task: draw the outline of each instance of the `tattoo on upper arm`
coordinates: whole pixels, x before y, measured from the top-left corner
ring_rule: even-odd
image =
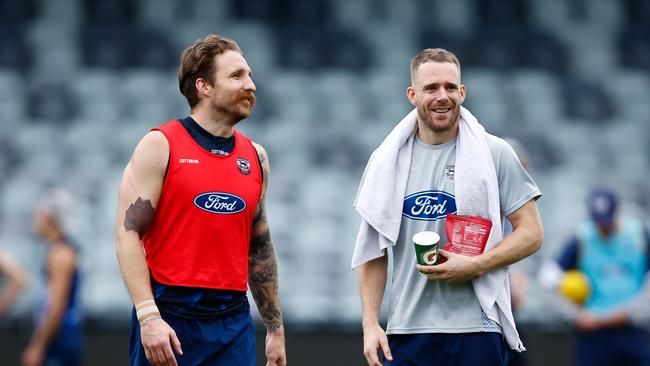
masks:
[[[263,221],[266,222],[267,220],[265,209],[265,204],[263,200],[261,200],[258,206],[256,214],[253,220],[253,228]]]
[[[253,220],[253,228],[263,221],[266,221],[265,202],[265,196],[266,192],[264,186],[265,188],[267,183],[268,177],[268,172],[263,163],[264,163],[265,159],[265,155],[258,151],[258,156],[260,164],[262,177],[262,182],[263,192],[259,202],[256,214]]]
[[[266,159],[265,155],[258,151],[257,153],[258,155],[259,160],[262,173],[262,176],[263,186],[265,186],[268,180],[268,176],[269,174],[268,170],[265,166],[264,161],[265,163]]]
[[[250,260],[256,262],[265,261],[271,258],[274,252],[272,246],[270,232],[267,227],[262,234],[257,236],[251,241],[250,250]]]
[[[133,203],[126,209],[125,214],[124,227],[126,231],[132,230],[137,232],[141,240],[144,234],[153,221],[155,214],[155,209],[152,205],[150,199],[143,200],[139,196],[134,203]]]

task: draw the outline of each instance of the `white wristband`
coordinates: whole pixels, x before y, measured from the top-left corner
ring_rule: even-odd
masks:
[[[136,310],[143,307],[143,306],[151,304],[151,305],[155,305],[155,300],[151,299],[147,299],[149,300],[145,300],[135,305]]]
[[[147,300],[140,303],[135,306],[136,310],[136,314],[139,321],[142,322],[149,319],[153,315],[161,316],[159,310],[155,304],[155,300]]]

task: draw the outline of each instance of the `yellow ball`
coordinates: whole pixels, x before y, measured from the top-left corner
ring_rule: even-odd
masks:
[[[581,272],[576,270],[572,270],[566,272],[560,285],[560,290],[563,295],[573,302],[580,305],[584,304],[587,300],[590,294],[590,286],[588,278]]]

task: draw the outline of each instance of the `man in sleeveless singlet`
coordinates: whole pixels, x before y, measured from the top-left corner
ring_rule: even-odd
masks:
[[[78,267],[78,248],[68,235],[66,225],[72,204],[72,197],[66,191],[59,189],[52,189],[47,191],[33,218],[34,229],[46,244],[45,264],[42,272],[46,289],[39,295],[35,329],[22,356],[22,366],[82,366],[83,337],[82,326],[82,311],[79,299],[80,283],[80,273]]]
[[[255,365],[255,333],[245,292],[250,289],[267,331],[265,350],[268,365],[286,365],[283,322],[279,302],[277,260],[271,240],[264,202],[269,173],[269,164],[265,150],[234,128],[237,123],[250,115],[255,102],[255,85],[251,78],[251,70],[236,42],[217,35],[208,35],[183,51],[179,73],[179,88],[191,107],[191,116],[165,123],[147,133],[138,144],[124,172],[120,189],[117,225],[117,253],[122,275],[133,303],[129,356],[131,365]]]

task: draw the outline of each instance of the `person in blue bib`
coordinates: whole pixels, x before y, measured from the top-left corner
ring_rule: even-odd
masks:
[[[589,295],[582,307],[575,307],[574,317],[577,334],[577,364],[587,366],[630,365],[650,365],[650,354],[647,341],[649,334],[638,325],[637,318],[642,317],[648,306],[642,304],[647,296],[646,276],[650,268],[650,232],[639,219],[618,214],[619,200],[615,193],[609,189],[597,188],[590,193],[587,200],[590,219],[582,223],[566,244],[556,262],[563,271],[577,270],[583,273],[588,280],[590,288]]]

